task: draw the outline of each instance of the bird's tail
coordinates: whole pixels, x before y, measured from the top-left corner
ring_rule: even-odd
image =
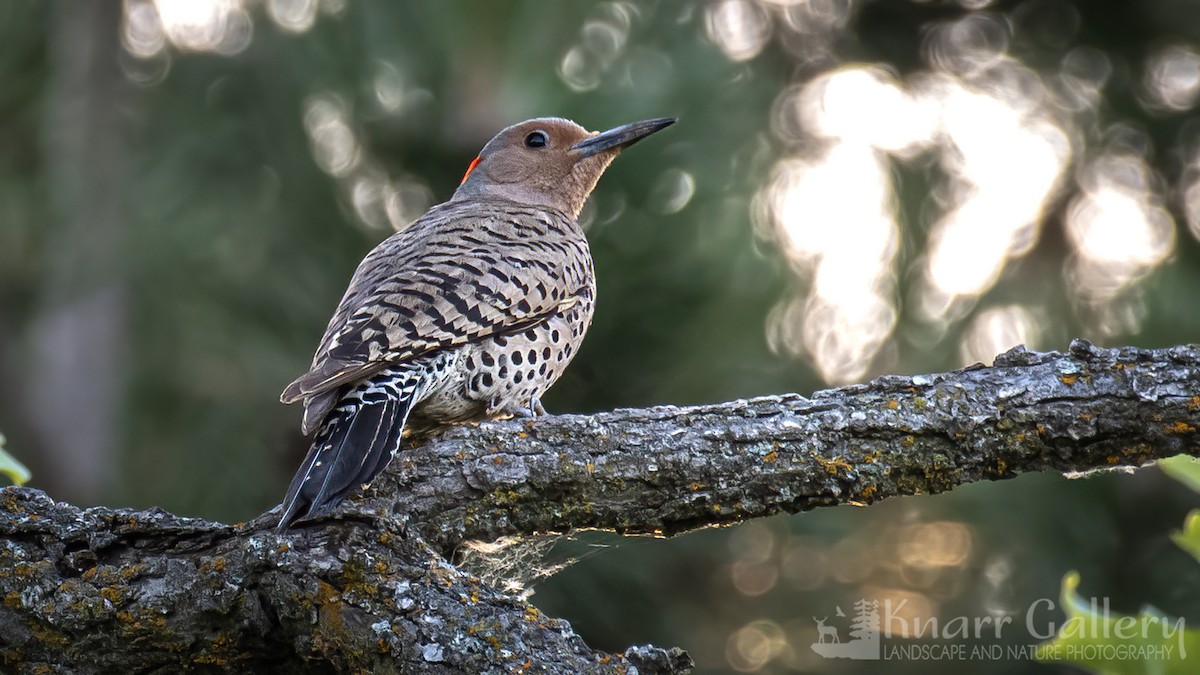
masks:
[[[420,372],[415,368],[383,370],[345,394],[324,421],[304,461],[292,480],[283,503],[283,512],[276,530],[284,531],[292,524],[330,511],[358,486],[371,482],[388,464],[399,448],[405,423],[422,387]]]

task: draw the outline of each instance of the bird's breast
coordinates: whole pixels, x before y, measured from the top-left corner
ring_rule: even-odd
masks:
[[[579,349],[591,320],[594,298],[590,294],[562,313],[553,315],[543,322],[516,332],[497,335],[459,347],[454,370],[413,410],[417,423],[451,423],[497,419],[525,414],[562,374]]]

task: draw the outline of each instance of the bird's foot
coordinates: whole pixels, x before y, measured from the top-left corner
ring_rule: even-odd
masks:
[[[547,413],[538,396],[534,396],[529,401],[527,406],[520,406],[514,407],[511,411],[514,417],[519,418],[531,419],[546,415]]]

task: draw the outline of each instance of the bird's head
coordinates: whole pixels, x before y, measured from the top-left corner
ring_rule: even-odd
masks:
[[[623,125],[601,133],[590,132],[572,121],[559,118],[537,118],[508,127],[500,132],[484,146],[479,155],[470,165],[453,199],[493,196],[531,205],[554,207],[576,218],[602,174],[619,152],[641,139],[674,123],[674,118],[660,118]]]

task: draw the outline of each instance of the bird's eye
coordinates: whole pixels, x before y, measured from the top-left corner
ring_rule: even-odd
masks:
[[[548,143],[548,138],[546,133],[542,131],[535,131],[526,136],[524,143],[527,148],[536,149],[545,147]]]

